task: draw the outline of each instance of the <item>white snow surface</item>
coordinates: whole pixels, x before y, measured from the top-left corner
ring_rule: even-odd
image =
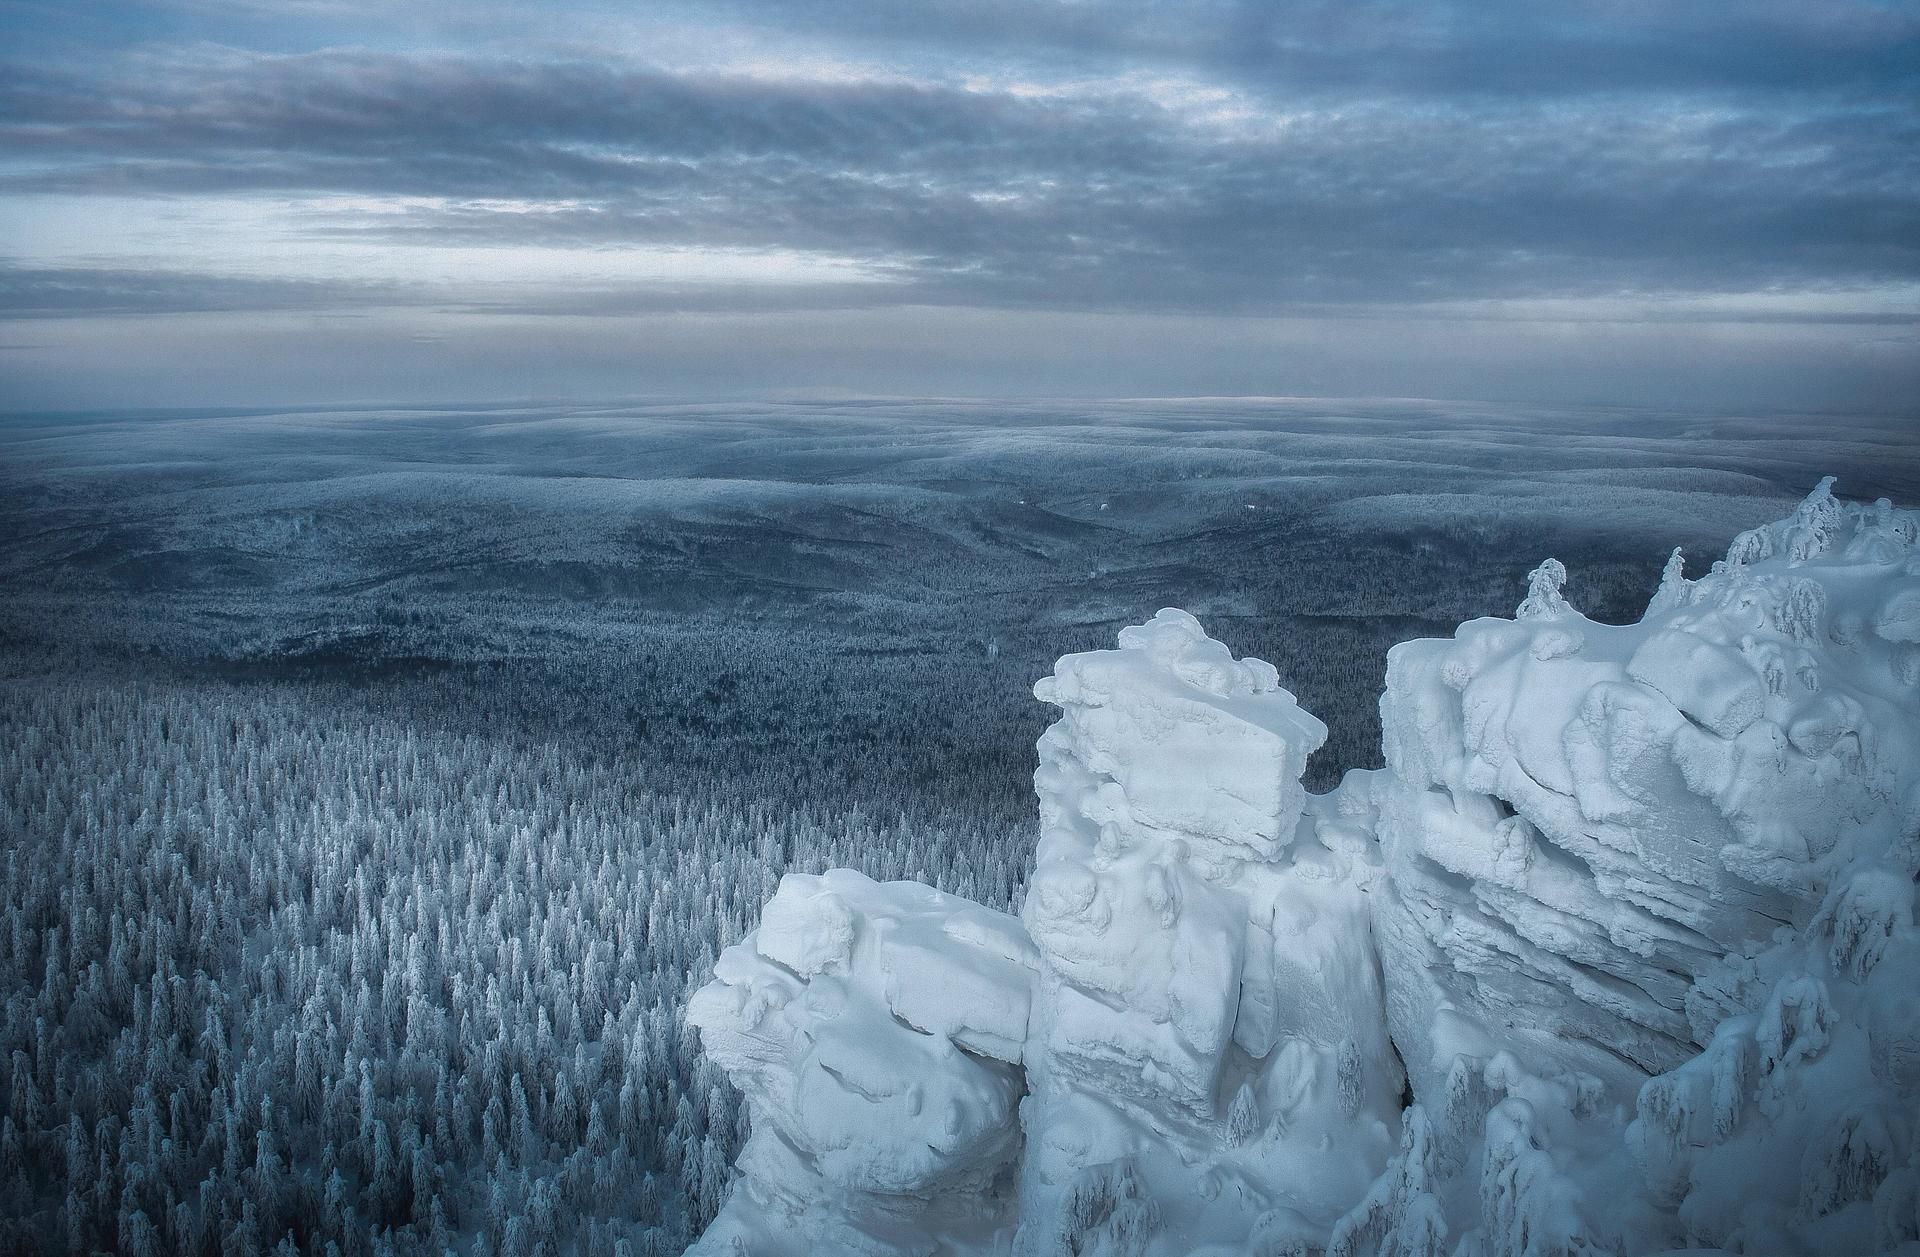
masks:
[[[1920,515],[1837,500],[1828,479],[1788,519],[1743,533],[1708,574],[1689,581],[1677,551],[1639,624],[1606,626],[1579,615],[1558,562],[1541,563],[1514,620],[1486,619],[1392,650],[1381,704],[1385,770],[1349,773],[1335,792],[1309,798],[1298,779],[1326,732],[1260,659],[1236,659],[1188,614],[1170,609],[1120,634],[1119,649],[1066,656],[1034,692],[1062,712],[1040,741],[1038,858],[1019,921],[911,883],[879,885],[848,871],[785,878],[756,932],[726,952],[688,1010],[707,1050],[749,1096],[753,1128],[728,1205],[693,1252],[1150,1257],[1567,1257],[1695,1251],[1835,1257],[1920,1250],[1920,577]]]

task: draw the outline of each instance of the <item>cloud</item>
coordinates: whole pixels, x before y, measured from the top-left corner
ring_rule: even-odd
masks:
[[[1882,98],[1898,85],[1920,83],[1920,14],[1907,5],[1760,0],[1733,6],[1685,0],[1612,0],[1544,5],[1531,0],[1200,0],[1171,5],[1149,0],[929,0],[906,6],[887,0],[729,0],[668,7],[729,16],[741,24],[803,37],[836,36],[915,50],[930,59],[976,58],[1105,67],[1118,63],[1178,68],[1288,92],[1386,97],[1568,97],[1588,94],[1819,91],[1856,91]]]
[[[1826,101],[1682,108],[1431,101],[1415,109],[1389,99],[1280,110],[1216,92],[1185,103],[1121,82],[1049,93],[894,81],[816,81],[677,72],[623,63],[354,52],[277,56],[222,51],[151,64],[137,77],[22,70],[0,90],[0,140],[15,156],[0,172],[0,193],[321,194],[412,200],[402,211],[345,217],[313,229],[336,238],[389,244],[463,243],[586,249],[610,244],[817,251],[865,259],[920,300],[1080,308],[1266,312],[1301,303],[1870,286],[1920,275],[1920,109]]]
[[[1539,319],[1503,323],[1381,317],[1277,319],[899,307],[895,308],[648,314],[619,318],[438,315],[421,311],[373,311],[352,319],[252,312],[183,314],[165,318],[47,320],[34,325],[35,351],[13,356],[0,376],[0,408],[468,400],[631,395],[730,398],[803,388],[838,397],[856,393],[967,396],[1378,395],[1589,402],[1715,411],[1730,407],[1875,409],[1910,414],[1920,363],[1912,334],[1883,346],[1852,325],[1756,325],[1733,334],[1720,324],[1654,323],[1570,324]]]
[[[328,283],[288,279],[241,277],[195,272],[88,267],[25,267],[0,259],[0,319],[38,319],[205,312],[316,310],[405,303],[406,295],[390,286],[348,282]]]
[[[1777,353],[1777,326],[1821,326],[1820,351],[1854,362],[1908,348],[1920,284],[1920,6],[1903,0],[1590,1],[1291,0],[715,0],[374,3],[370,0],[150,0],[73,14],[55,7],[25,11],[0,86],[0,319],[62,325],[159,315],[380,313],[453,354],[476,321],[619,321],[804,319],[843,329],[962,326],[977,315],[1093,329],[1104,319],[1315,320],[1340,336],[1369,320],[1371,353],[1397,352],[1380,327],[1540,323],[1535,347],[1615,324],[1742,326],[1751,354]],[[1047,378],[1017,336],[991,339],[996,351],[1031,356],[1010,378]],[[716,331],[708,366],[747,342]],[[1893,328],[1875,348],[1833,332]],[[1446,341],[1470,355],[1484,331]],[[1257,356],[1260,337],[1227,339]]]
[[[1743,0],[1738,6],[1693,0],[1391,0],[1051,0],[654,0],[642,8],[622,0],[417,0],[401,7],[381,0],[153,0],[145,5],[91,5],[83,20],[92,32],[139,11],[164,14],[175,29],[232,36],[257,22],[304,31],[312,41],[356,33],[361,41],[512,49],[662,47],[681,60],[700,49],[755,49],[772,61],[829,52],[838,59],[909,68],[924,77],[965,75],[994,65],[1103,76],[1141,68],[1276,87],[1287,92],[1381,96],[1523,96],[1561,98],[1583,94],[1842,91],[1884,98],[1920,77],[1920,15],[1911,4],[1868,0]]]

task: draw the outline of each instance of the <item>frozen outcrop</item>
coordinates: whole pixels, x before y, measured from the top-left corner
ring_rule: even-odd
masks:
[[[1535,1191],[1557,1196],[1564,1237],[1541,1250],[1639,1252],[1687,1243],[1755,1253],[1869,1253],[1903,1238],[1899,1167],[1913,1154],[1920,1081],[1906,1065],[1920,1039],[1913,906],[1920,810],[1920,699],[1904,610],[1920,575],[1915,516],[1887,504],[1841,504],[1824,481],[1789,519],[1744,533],[1708,574],[1690,582],[1676,558],[1641,623],[1613,627],[1584,619],[1539,571],[1521,617],[1464,624],[1450,641],[1407,642],[1391,652],[1382,715],[1388,772],[1375,783],[1383,875],[1372,902],[1393,1034],[1423,1105],[1444,1096],[1462,1178],[1482,1181],[1515,1138],[1512,1121],[1496,1121],[1520,1089],[1558,1089],[1560,1098],[1527,1096]],[[1455,1192],[1448,1222],[1497,1253],[1500,1220]],[[1877,1238],[1870,1206],[1885,1186],[1886,1201]]]
[[[697,1250],[732,1254],[736,1240],[749,1252],[914,1252],[913,1239],[935,1233],[980,1238],[977,1251],[991,1251],[991,1235],[1008,1225],[1006,1189],[1020,1144],[1017,1108],[1024,1089],[1019,1067],[1027,1029],[1035,952],[1015,919],[913,883],[878,884],[851,870],[784,877],[757,930],[721,954],[714,981],[696,993],[687,1010],[707,1052],[751,1099],[753,1131],[738,1164],[743,1181]]]
[[[736,1192],[700,1251],[1170,1255],[1640,1254],[1694,1246],[1746,1253],[1862,1254],[1920,1244],[1920,559],[1913,513],[1837,500],[1827,480],[1788,519],[1742,534],[1709,573],[1691,581],[1677,552],[1639,624],[1606,626],[1577,612],[1578,581],[1551,559],[1535,569],[1519,612],[1391,651],[1382,711],[1385,770],[1349,773],[1335,792],[1306,797],[1299,771],[1326,733],[1260,660],[1237,659],[1181,611],[1123,631],[1118,649],[1066,656],[1034,692],[1062,713],[1040,742],[1038,860],[1019,921],[916,888],[839,873],[784,881],[758,932],[726,954],[689,1014],[752,1104],[754,1127]]]
[[[1040,845],[1022,916],[1041,958],[1027,1058],[1026,1148],[1017,1254],[1070,1257],[1100,1232],[1086,1211],[1087,1176],[1120,1176],[1152,1202],[1151,1215],[1128,1222],[1130,1252],[1187,1252],[1200,1237],[1243,1243],[1264,1214],[1282,1208],[1306,1238],[1322,1233],[1391,1151],[1402,1078],[1387,1041],[1364,901],[1372,844],[1306,816],[1299,774],[1327,731],[1279,685],[1275,669],[1259,659],[1236,660],[1187,613],[1164,609],[1148,623],[1122,631],[1119,649],[1067,656],[1034,692],[1063,711],[1039,743]]]
[[[1825,483],[1791,520],[1745,534],[1707,577],[1688,583],[1673,566],[1647,617],[1633,626],[1598,625],[1573,612],[1463,624],[1452,640],[1407,642],[1391,651],[1382,718],[1391,783],[1382,800],[1381,848],[1390,873],[1376,915],[1390,973],[1431,975],[1431,981],[1395,993],[1395,1033],[1414,1072],[1434,1081],[1447,1068],[1428,1045],[1432,1006],[1455,1007],[1470,1021],[1538,1039],[1536,1056],[1624,1083],[1692,1056],[1725,1008],[1699,979],[1783,927],[1806,924],[1833,870],[1892,843],[1904,821],[1898,792],[1913,779],[1915,692],[1901,677],[1901,648],[1859,629],[1912,580],[1912,517],[1886,507],[1840,506]]]
[[[1282,688],[1270,664],[1234,656],[1183,612],[1169,610],[1121,634],[1119,649],[1065,657],[1034,692],[1063,711],[1040,742],[1041,840],[1021,922],[906,884],[878,886],[850,872],[786,878],[755,933],[727,952],[689,1010],[707,1049],[749,1097],[754,1133],[739,1162],[740,1184],[697,1250],[702,1253],[929,1252],[1189,1254],[1202,1238],[1223,1246],[1323,1244],[1335,1220],[1380,1172],[1395,1145],[1403,1077],[1386,1035],[1381,982],[1368,930],[1367,887],[1379,869],[1363,790],[1309,801],[1299,776],[1326,730]]]

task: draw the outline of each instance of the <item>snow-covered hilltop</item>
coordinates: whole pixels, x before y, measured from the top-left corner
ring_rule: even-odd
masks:
[[[1689,1246],[1758,1254],[1920,1252],[1920,934],[1913,923],[1920,844],[1920,515],[1837,501],[1826,480],[1789,519],[1743,534],[1708,575],[1688,581],[1677,553],[1640,624],[1589,622],[1563,597],[1564,569],[1543,563],[1517,613],[1393,650],[1382,705],[1386,767],[1309,798],[1298,777],[1326,733],[1259,659],[1237,659],[1179,610],[1122,632],[1118,649],[1065,657],[1034,692],[1063,713],[1040,741],[1038,858],[1020,921],[910,883],[878,884],[846,871],[785,878],[756,932],[726,952],[688,1012],[710,1054],[748,1095],[754,1128],[729,1201],[697,1254],[1342,1255],[1642,1254]]]

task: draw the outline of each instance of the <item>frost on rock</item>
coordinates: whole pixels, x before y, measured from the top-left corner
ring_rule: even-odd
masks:
[[[1184,612],[1166,611],[1120,635],[1119,649],[1065,657],[1035,691],[1063,712],[1040,742],[1038,861],[1020,922],[909,884],[878,886],[853,873],[787,877],[754,934],[725,953],[688,1011],[708,1051],[749,1097],[753,1128],[733,1195],[696,1252],[774,1254],[810,1252],[1179,1255],[1212,1241],[1230,1251],[1318,1252],[1336,1220],[1378,1175],[1395,1143],[1404,1080],[1386,1035],[1380,979],[1367,921],[1367,888],[1378,871],[1366,774],[1311,802],[1298,779],[1325,732],[1259,659],[1236,659]]]
[[[1187,613],[1168,610],[1120,634],[1120,649],[1064,657],[1034,692],[1063,711],[1039,744],[1040,846],[1022,917],[1042,957],[1028,1052],[1027,1139],[1017,1253],[1045,1257],[1088,1251],[1065,1241],[1083,1167],[1124,1163],[1157,1201],[1159,1232],[1117,1252],[1185,1253],[1200,1236],[1245,1243],[1258,1217],[1282,1205],[1324,1229],[1379,1169],[1390,1149],[1402,1080],[1387,1041],[1366,916],[1372,845],[1305,811],[1299,773],[1326,733],[1259,659],[1236,660]]]
[[[784,881],[757,933],[726,953],[689,1011],[711,1053],[749,1095],[754,1129],[731,1200],[699,1251],[1228,1257],[1235,1254],[1619,1257],[1689,1248],[1804,1257],[1920,1250],[1920,735],[1920,523],[1911,512],[1841,502],[1826,480],[1788,519],[1743,533],[1708,574],[1689,580],[1676,552],[1639,624],[1592,623],[1566,602],[1564,567],[1542,563],[1514,620],[1486,619],[1392,650],[1381,705],[1385,770],[1351,772],[1331,794],[1305,796],[1299,773],[1326,733],[1260,660],[1238,659],[1181,611],[1123,631],[1118,649],[1066,656],[1034,691],[1062,713],[1040,741],[1038,858],[1019,921],[906,884],[879,886],[848,872]]]
[[[1891,606],[1920,572],[1912,513],[1840,502],[1825,480],[1789,519],[1744,533],[1708,575],[1688,581],[1676,557],[1641,623],[1609,627],[1568,612],[1538,613],[1559,584],[1537,572],[1528,617],[1463,624],[1452,640],[1408,642],[1392,650],[1382,712],[1387,772],[1375,787],[1384,873],[1372,903],[1394,1041],[1407,1063],[1414,1097],[1458,1096],[1440,1162],[1482,1185],[1477,1210],[1448,1192],[1450,1224],[1488,1254],[1524,1250],[1509,1221],[1523,1188],[1553,1200],[1558,1239],[1530,1225],[1525,1251],[1645,1252],[1691,1244],[1752,1253],[1875,1253],[1875,1201],[1897,1237],[1920,1092],[1913,846],[1920,827],[1920,699]],[[1500,1115],[1518,1095],[1529,1105],[1525,1148]]]
[[[853,871],[835,870],[821,876],[787,875],[754,933],[722,954],[712,982],[695,994],[688,1011],[707,1052],[751,1099],[753,1132],[738,1164],[743,1181],[695,1251],[730,1254],[737,1239],[750,1253],[903,1251],[900,1238],[937,1232],[989,1236],[1004,1223],[1004,1195],[995,1182],[1010,1173],[1020,1142],[1017,1111],[1034,955],[1015,920],[915,883],[878,884]]]

